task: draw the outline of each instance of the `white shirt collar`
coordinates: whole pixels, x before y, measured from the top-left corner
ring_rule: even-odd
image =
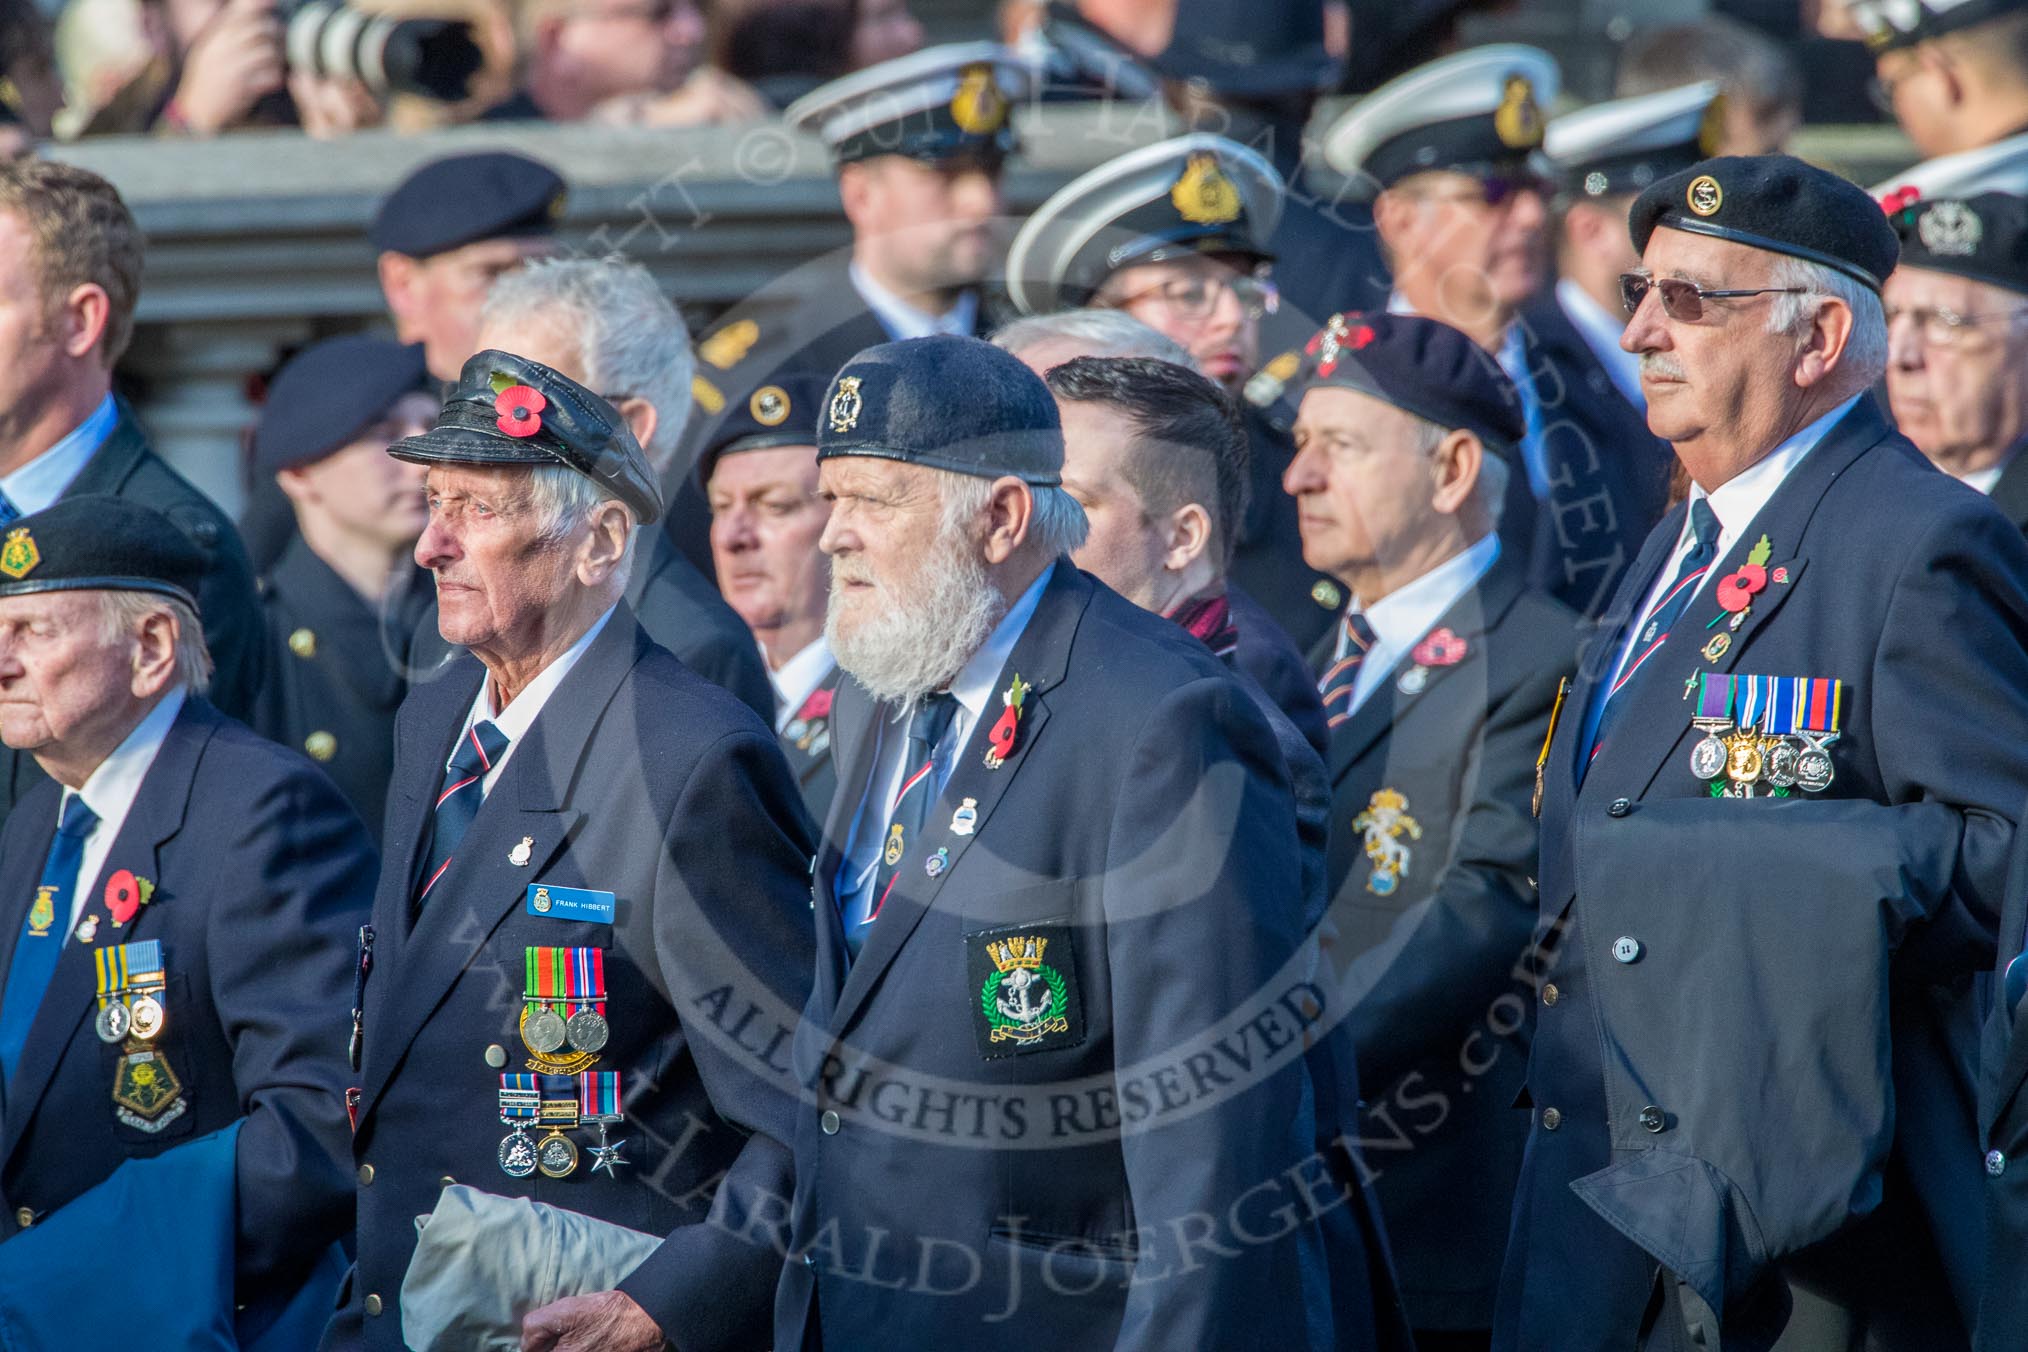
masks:
[[[953,679],[949,688],[974,726],[982,717],[994,695],[998,678],[1037,607],[1056,565],[1053,561],[1013,604],[981,647]],[[969,737],[968,728],[961,736]]]
[[[1645,409],[1645,396],[1639,381],[1639,355],[1625,351],[1618,345],[1624,330],[1624,320],[1599,304],[1593,296],[1572,279],[1564,278],[1556,283],[1556,296],[1565,314],[1619,391],[1638,409]]]
[[[482,782],[482,794],[489,793],[513,753],[532,726],[544,706],[613,616],[616,605],[607,609],[572,645],[534,677],[503,711],[494,709],[490,674],[483,678],[464,725],[467,730],[481,720],[490,720],[508,740],[507,749],[494,763]]]
[[[1853,395],[1776,446],[1772,451],[1709,494],[1693,481],[1690,489],[1691,501],[1706,498],[1721,527],[1717,556],[1723,558],[1790,474],[1836,422],[1850,412],[1862,395]],[[1687,513],[1683,529],[1688,533],[1689,523]]]
[[[768,674],[775,694],[777,711],[775,726],[778,733],[792,720],[797,712],[834,669],[835,663],[825,637],[820,636],[785,662],[779,670],[770,669]],[[763,647],[764,664],[767,656]]]
[[[977,328],[978,295],[972,290],[962,291],[953,307],[942,315],[930,315],[908,304],[876,281],[854,261],[849,267],[850,281],[891,338],[897,341],[934,335],[972,336]]]
[[[74,928],[82,909],[139,794],[144,781],[187,699],[187,689],[180,685],[167,692],[90,775],[79,790],[64,790],[58,816],[73,796],[82,797],[99,821],[86,839],[71,903],[70,926]]]
[[[1500,542],[1496,532],[1490,532],[1463,551],[1360,611],[1374,632],[1375,641],[1361,665],[1350,705],[1355,710],[1393,667],[1449,611],[1476,586],[1500,555]],[[1337,656],[1343,658],[1348,641],[1340,624]]]
[[[1990,496],[1995,486],[2018,452],[2018,448],[1988,467],[1957,476],[1961,481],[1982,494]]]
[[[54,504],[80,473],[117,425],[119,414],[114,398],[109,392],[83,422],[41,454],[0,479],[0,490],[22,516],[39,512]]]

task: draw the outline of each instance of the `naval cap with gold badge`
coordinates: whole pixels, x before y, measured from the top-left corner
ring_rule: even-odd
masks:
[[[150,592],[181,601],[196,612],[198,591],[206,568],[206,556],[166,515],[135,501],[111,495],[87,494],[65,497],[43,511],[24,516],[0,529],[0,597],[75,590]]]
[[[876,345],[855,355],[831,382],[817,422],[818,461],[854,456],[900,461],[988,479],[1012,476],[1038,487],[1060,486],[1064,443],[1058,406],[1044,381],[1017,358],[982,339],[937,335]]]
[[[1011,49],[989,41],[929,47],[829,82],[792,103],[782,114],[790,128],[822,138],[840,165],[890,153],[928,162],[975,159],[995,169],[1016,144],[1011,122],[1013,108],[1031,96],[1033,72]]]
[[[1351,177],[1353,191],[1370,195],[1421,172],[1450,171],[1485,179],[1534,176],[1539,162],[1535,157],[1544,142],[1546,111],[1560,90],[1560,69],[1548,52],[1522,44],[1491,44],[1442,58],[1409,71],[1363,97],[1329,126],[1324,135],[1324,155],[1330,166]]]
[[[1668,90],[1595,104],[1549,121],[1542,146],[1566,193],[1571,200],[1592,200],[1638,193],[1660,178],[1708,158],[1720,149],[1723,137],[1724,100],[1718,82],[1704,81]]]
[[[1890,221],[1901,241],[1900,267],[1939,272],[1997,286],[2014,293],[2028,294],[2028,200],[2011,194],[1987,193],[1964,199],[1948,198],[1914,203],[1891,214]]]
[[[581,473],[633,509],[638,524],[650,524],[661,515],[663,503],[655,474],[625,419],[605,399],[539,362],[490,348],[468,359],[435,424],[428,432],[393,443],[388,453],[398,459],[418,464],[563,466]]]
[[[1007,251],[1007,284],[1011,301],[1026,315],[1086,304],[1108,276],[1126,267],[1202,254],[1233,255],[1259,264],[1273,259],[1269,240],[1281,217],[1286,188],[1280,173],[1258,152],[1219,135],[1194,133],[1136,149],[1097,166],[1057,191],[1027,219]]]
[[[1846,5],[1863,36],[1868,49],[1876,53],[1912,47],[1926,41],[2028,9],[2021,0],[1846,0]]]
[[[1634,249],[1643,254],[1655,229],[1661,227],[1718,238],[1824,265],[1877,291],[1896,264],[1900,246],[1895,232],[1870,195],[1856,184],[1788,155],[1765,155],[1710,158],[1650,185],[1634,202],[1628,219]]]
[[[727,409],[698,458],[696,472],[698,485],[707,488],[716,465],[727,455],[791,446],[816,446],[818,422],[830,381],[828,377],[815,371],[789,369],[775,372],[736,407]]]

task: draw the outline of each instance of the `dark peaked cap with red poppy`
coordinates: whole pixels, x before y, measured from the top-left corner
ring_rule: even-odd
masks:
[[[1518,446],[1527,432],[1519,393],[1494,358],[1464,333],[1442,322],[1418,316],[1352,312],[1334,315],[1305,348],[1305,361],[1299,378],[1302,391],[1332,386],[1359,391],[1447,429],[1467,429],[1493,448]]]
[[[604,399],[540,362],[496,350],[485,350],[471,357],[431,431],[395,443],[388,452],[399,459],[422,464],[564,466],[586,476],[633,509],[639,524],[653,523],[662,513],[663,503],[654,473],[625,419]]]

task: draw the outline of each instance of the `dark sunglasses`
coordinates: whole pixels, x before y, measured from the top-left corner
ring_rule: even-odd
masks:
[[[1692,323],[1702,319],[1706,300],[1744,298],[1767,294],[1801,294],[1809,289],[1802,287],[1769,287],[1749,289],[1706,290],[1690,280],[1674,278],[1654,278],[1634,273],[1625,273],[1618,278],[1623,306],[1629,318],[1636,312],[1651,288],[1659,292],[1663,310],[1668,317],[1679,322]]]

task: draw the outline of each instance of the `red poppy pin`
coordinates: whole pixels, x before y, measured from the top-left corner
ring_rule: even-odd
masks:
[[[1765,566],[1772,549],[1768,537],[1764,534],[1749,553],[1747,562],[1716,583],[1716,597],[1722,609],[1735,614],[1745,611],[1751,604],[1752,597],[1764,589],[1769,579]]]
[[[1432,632],[1409,654],[1413,663],[1427,667],[1446,667],[1458,664],[1468,653],[1467,641],[1446,627]]]
[[[985,768],[997,771],[1014,752],[1018,733],[1020,716],[1029,686],[1016,673],[1003,697],[1003,711],[989,733],[989,748],[984,757]]]
[[[546,408],[546,397],[540,392],[526,385],[510,382],[510,378],[496,372],[492,382],[496,393],[494,406],[497,414],[496,424],[503,433],[517,438],[531,436],[541,429],[541,414]]]
[[[120,927],[130,921],[141,907],[151,899],[154,883],[122,868],[108,880],[104,893],[104,904],[115,926]]]
[[[798,719],[807,721],[829,717],[833,703],[835,690],[828,688],[820,688],[811,694],[794,716]]]

